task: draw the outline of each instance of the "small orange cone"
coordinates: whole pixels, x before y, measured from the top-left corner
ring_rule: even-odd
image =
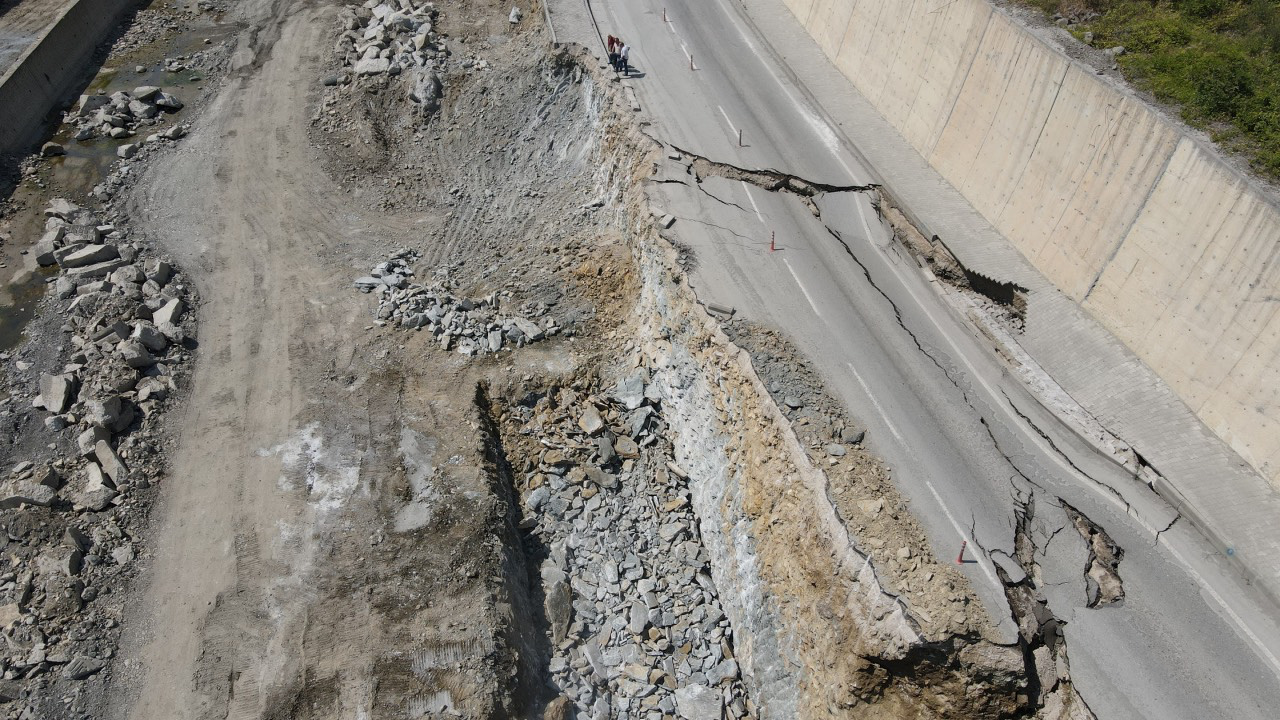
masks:
[[[964,553],[967,546],[967,540],[964,541],[962,541],[962,545],[959,553],[956,560],[957,564],[964,564]]]

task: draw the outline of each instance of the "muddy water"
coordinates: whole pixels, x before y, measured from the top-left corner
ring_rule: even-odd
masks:
[[[74,126],[62,125],[48,138],[64,146],[67,155],[41,161],[39,173],[24,180],[13,192],[9,203],[19,209],[1,230],[9,237],[0,252],[0,352],[11,351],[23,341],[25,328],[34,316],[45,285],[56,277],[56,272],[39,268],[30,250],[43,234],[43,209],[53,197],[66,197],[80,204],[96,204],[91,191],[111,173],[120,145],[137,141],[152,131],[150,126],[142,125],[134,137],[123,139],[97,138],[83,142],[73,140]],[[219,22],[219,17],[198,16],[192,28],[168,40],[109,58],[80,93],[84,94],[129,91],[141,85],[156,85],[174,93],[189,107],[173,115],[161,115],[155,129],[189,121],[190,105],[196,100],[205,82],[205,71],[189,68],[177,73],[165,71],[165,58],[190,57],[194,52],[213,49],[239,31],[235,25]]]

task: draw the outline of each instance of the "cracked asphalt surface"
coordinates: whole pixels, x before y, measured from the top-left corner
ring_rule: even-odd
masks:
[[[1010,560],[1020,557],[1018,532],[1032,547],[1033,567],[1015,568],[1032,575],[1069,648],[1074,685],[1100,718],[1272,717],[1280,692],[1273,648],[1280,647],[1270,608],[1229,571],[1214,564],[1204,539],[1130,473],[1097,453],[1045,411],[999,363],[986,340],[946,306],[935,288],[878,218],[867,189],[876,184],[742,15],[728,0],[665,3],[661,4],[591,0],[602,30],[626,37],[643,77],[631,80],[653,135],[671,150],[653,190],[677,221],[669,232],[695,256],[693,284],[702,301],[734,306],[738,317],[784,330],[821,371],[830,391],[869,429],[868,444],[888,462],[939,557],[954,557],[963,539],[978,549],[977,561],[963,565],[1005,642],[1014,642],[1019,632],[1006,597]],[[1095,555],[1084,535],[1073,530],[1066,503],[1116,545],[1123,598],[1097,604],[1088,574]],[[810,197],[769,188],[768,177],[803,179],[816,190]]]

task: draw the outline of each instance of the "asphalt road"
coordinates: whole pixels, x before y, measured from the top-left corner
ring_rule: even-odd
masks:
[[[680,219],[673,230],[698,258],[693,281],[701,299],[734,306],[741,318],[784,329],[822,373],[829,389],[869,430],[868,443],[893,468],[895,480],[926,528],[938,557],[953,558],[963,538],[981,548],[965,569],[1005,640],[1012,639],[1013,627],[995,569],[1013,549],[1017,503],[1032,500],[1042,587],[1056,616],[1064,621],[1075,685],[1100,718],[1272,718],[1280,704],[1280,637],[1272,607],[1216,561],[1211,547],[1161,500],[1045,412],[999,361],[878,221],[867,195],[855,192],[830,193],[820,198],[821,220],[795,197],[719,177],[695,184],[674,161],[660,171],[666,179],[687,181],[660,185],[668,209]],[[787,68],[732,0],[669,1],[590,0],[600,30],[622,36],[632,45],[633,86],[655,137],[672,146],[744,169],[770,168],[829,185],[861,185],[875,180],[799,83],[805,68]],[[1123,603],[1097,608],[1086,607],[1084,542],[1067,523],[1064,501],[1109,533],[1125,553],[1120,568],[1126,595]]]

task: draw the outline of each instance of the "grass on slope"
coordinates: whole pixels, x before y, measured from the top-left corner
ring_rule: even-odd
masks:
[[[1160,100],[1179,104],[1184,121],[1208,131],[1214,140],[1228,150],[1242,152],[1259,172],[1273,178],[1280,177],[1280,0],[1024,0],[1051,13],[1092,18],[1070,29],[1080,38],[1086,30],[1094,33],[1093,46],[1101,48],[1124,46],[1125,52],[1117,60],[1130,82],[1153,93]]]

